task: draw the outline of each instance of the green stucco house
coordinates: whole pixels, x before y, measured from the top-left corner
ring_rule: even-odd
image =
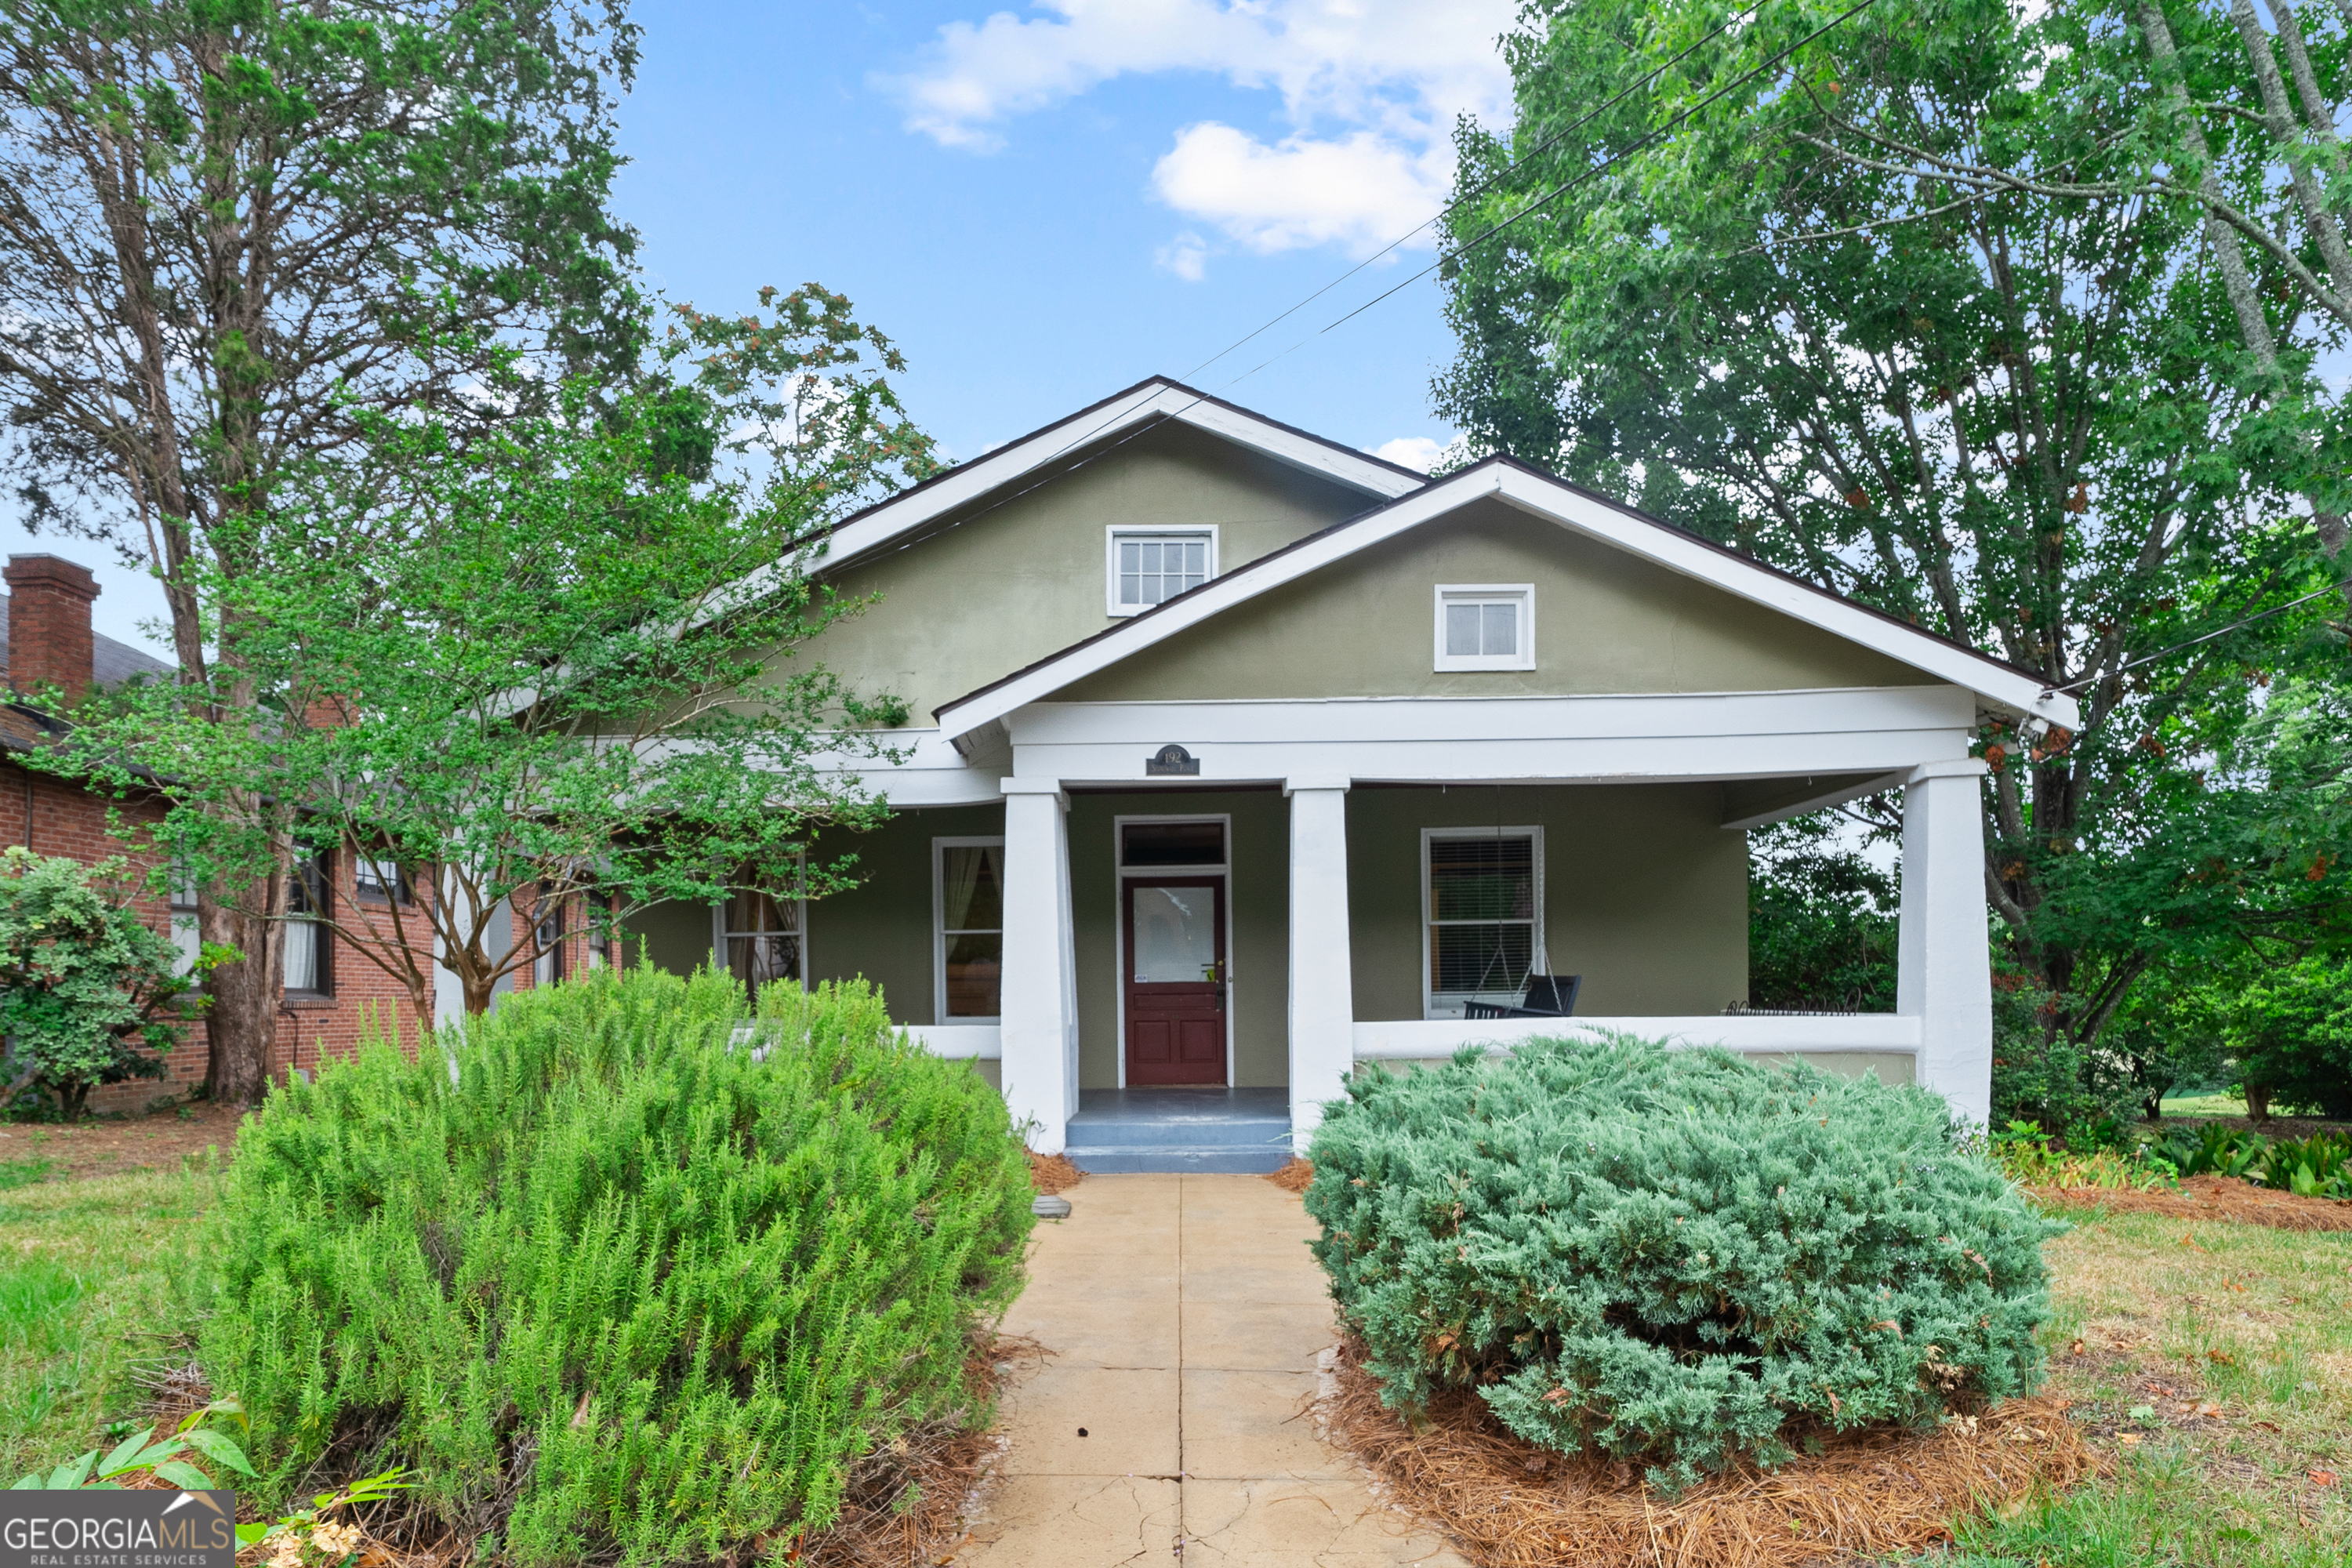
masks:
[[[685,968],[711,958],[750,979],[867,976],[913,1038],[989,1076],[1044,1153],[1081,1143],[1087,1119],[1161,1089],[1267,1109],[1302,1136],[1357,1062],[1423,1060],[1570,1026],[1633,1029],[1930,1084],[1978,1121],[1988,1114],[1991,1036],[1976,725],[1988,711],[2032,727],[2076,723],[2074,704],[2024,672],[1746,559],[1515,461],[1496,458],[1435,480],[1157,378],[897,495],[840,523],[815,571],[873,605],[797,650],[859,687],[911,700],[910,757],[867,777],[898,815],[854,846],[866,879],[852,892],[808,904],[746,894],[718,909],[655,910],[642,928],[658,961]],[[1895,786],[1905,796],[1898,1010],[1886,1016],[1726,1016],[1748,994],[1746,828]],[[1531,976],[1581,976],[1572,1019],[1466,1016],[1522,1006]]]

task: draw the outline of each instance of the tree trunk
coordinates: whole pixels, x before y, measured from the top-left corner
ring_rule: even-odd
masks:
[[[2267,1123],[2271,1119],[2270,1103],[2271,1087],[2249,1082],[2242,1086],[2250,1120],[2258,1123]]]
[[[282,922],[271,917],[280,913],[286,882],[282,874],[241,889],[239,901],[225,901],[201,890],[198,897],[198,923],[205,941],[232,946],[244,956],[237,962],[220,965],[205,977],[211,1004],[205,1016],[209,1053],[205,1092],[215,1103],[257,1106],[267,1093],[282,988]]]

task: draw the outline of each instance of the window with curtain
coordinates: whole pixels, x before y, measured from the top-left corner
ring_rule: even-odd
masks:
[[[1516,1003],[1524,991],[1534,955],[1540,948],[1540,831],[1528,827],[1459,833],[1434,829],[1425,835],[1428,1016],[1460,1016],[1468,999]]]
[[[201,934],[198,922],[197,894],[194,876],[184,871],[174,872],[169,897],[169,920],[171,938],[180,955],[179,973],[193,975],[201,954]],[[193,983],[201,990],[201,975]]]
[[[768,887],[738,889],[721,906],[722,939],[727,969],[755,998],[761,986],[774,981],[803,981],[802,901]]]
[[[328,856],[323,854],[298,862],[291,873],[283,943],[282,979],[285,992],[325,994],[331,989],[328,931],[322,922],[329,910]]]
[[[559,983],[565,975],[563,901],[559,899],[541,901],[534,931],[534,944],[538,951],[532,965],[532,980],[535,987],[546,987]]]
[[[991,1021],[1000,1016],[1003,944],[1003,851],[1002,839],[937,841],[940,1011],[941,1023]]]

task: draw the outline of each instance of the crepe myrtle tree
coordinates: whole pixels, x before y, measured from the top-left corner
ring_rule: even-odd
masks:
[[[198,686],[136,686],[84,700],[58,748],[86,774],[145,777],[172,805],[155,833],[182,864],[228,878],[266,863],[269,846],[210,804],[223,791],[260,793],[289,804],[289,837],[306,852],[331,849],[390,897],[323,902],[310,917],[404,986],[419,1019],[431,1017],[436,963],[455,976],[469,1013],[486,1010],[497,982],[585,930],[605,936],[655,901],[711,902],[745,885],[810,898],[846,885],[855,858],[814,856],[815,828],[870,826],[887,808],[839,767],[886,755],[906,708],[889,694],[857,692],[797,647],[862,605],[810,574],[832,521],[859,500],[933,469],[929,441],[906,419],[887,378],[904,363],[880,333],[857,325],[847,300],[812,285],[730,319],[679,309],[639,384],[621,394],[579,378],[552,388],[545,407],[460,439],[444,421],[361,413],[366,462],[322,467],[281,488],[279,506],[302,514],[257,543],[263,569],[197,575],[203,601],[240,624],[245,672],[266,694],[250,710],[226,710]],[[346,510],[363,518],[368,556],[274,546],[329,532]]]
[[[2242,340],[2236,281],[2202,199],[2147,184],[2144,126],[2180,125],[2160,76],[2120,70],[2116,16],[2094,7],[2016,7],[1998,0],[1901,0],[1769,7],[1747,20],[1711,0],[1551,2],[1528,7],[1506,46],[1519,111],[1507,135],[1465,123],[1444,275],[1461,355],[1436,387],[1469,452],[1504,449],[2078,694],[2081,729],[2034,732],[1982,714],[1974,750],[1987,761],[1985,886],[2007,962],[2060,1000],[2051,1026],[2092,1042],[2152,963],[2221,952],[2264,931],[2319,939],[2341,919],[2352,824],[2336,792],[2275,787],[2252,745],[2270,689],[2284,675],[2340,680],[2344,643],[2328,529],[2345,446],[2315,354],[2338,342],[2337,323],[2252,259],[2272,331],[2267,355]],[[2060,170],[2097,190],[1941,176],[1867,152],[1889,140],[1969,168]],[[2292,184],[2234,163],[2225,183],[2283,221],[2295,211]],[[1853,807],[1883,832],[1899,831],[1896,799]]]
[[[453,435],[504,406],[471,397],[496,347],[525,347],[552,371],[634,371],[645,317],[628,270],[635,237],[610,215],[614,97],[632,79],[638,33],[615,0],[0,0],[0,453],[32,523],[108,541],[161,579],[176,664],[223,726],[260,724],[275,692],[246,652],[243,603],[217,590],[291,554],[365,558],[377,548],[364,507],[302,534],[314,514],[279,504],[288,475],[354,451],[376,415],[440,418]],[[268,846],[270,853],[195,889],[204,938],[244,954],[211,976],[209,1092],[228,1102],[259,1096],[278,1020],[293,803],[226,784],[202,800],[224,834]]]

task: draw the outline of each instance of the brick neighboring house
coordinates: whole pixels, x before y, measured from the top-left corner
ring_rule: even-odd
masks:
[[[171,676],[172,665],[92,630],[90,609],[100,590],[89,570],[53,554],[19,554],[0,574],[9,592],[0,598],[0,847],[16,845],[89,863],[121,855],[142,871],[156,864],[156,852],[136,836],[129,842],[110,831],[110,813],[134,830],[161,819],[164,805],[155,795],[118,799],[23,765],[22,754],[43,744],[49,730],[20,696],[49,682],[70,692]],[[286,974],[271,1078],[355,1050],[366,1016],[398,1019],[402,1039],[414,1047],[415,1018],[404,988],[352,944],[305,922],[289,924]],[[91,1094],[91,1109],[108,1112],[136,1110],[186,1096],[204,1083],[208,1058],[205,1027],[200,1022],[168,1058],[167,1077],[104,1087]],[[301,895],[308,907],[348,913],[389,912],[386,891],[339,853],[329,852],[305,868]],[[142,898],[136,906],[151,928],[170,933],[192,963],[198,947],[193,894],[175,894],[169,900]],[[500,992],[543,984],[604,958],[576,938],[500,984]],[[457,1011],[454,988],[437,974],[436,1013],[445,1019]],[[528,940],[527,916],[512,914],[513,941]],[[429,878],[417,877],[420,887],[403,898],[430,898]]]

